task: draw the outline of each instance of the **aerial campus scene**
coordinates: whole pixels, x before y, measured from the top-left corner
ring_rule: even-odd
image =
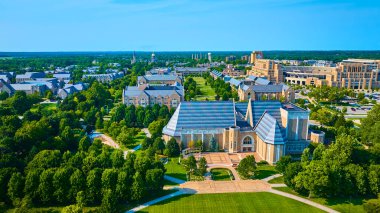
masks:
[[[373,0],[221,0],[215,1],[185,0],[0,0],[0,212],[14,213],[151,212],[175,213],[188,212],[298,212],[380,212],[380,2]]]

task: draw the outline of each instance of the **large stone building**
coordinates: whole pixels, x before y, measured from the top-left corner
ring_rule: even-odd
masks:
[[[148,106],[152,106],[155,104],[164,105],[168,106],[169,109],[173,107],[177,107],[180,103],[180,102],[184,100],[184,87],[178,84],[168,86],[160,85],[154,86],[147,84],[135,86],[128,86],[123,90],[122,97],[122,102],[128,106],[132,105],[145,107]]]
[[[262,159],[270,163],[274,163],[278,161],[281,156],[288,154],[299,154],[309,145],[308,122],[309,116],[309,112],[292,104],[283,104],[278,101],[250,101],[247,103],[228,102],[182,102],[178,107],[168,123],[163,130],[164,139],[167,141],[173,136],[182,148],[188,148],[195,141],[203,141],[203,150],[208,150],[211,145],[212,141],[216,141],[219,150],[223,150],[230,153],[245,152],[257,152]]]
[[[228,64],[224,70],[222,72],[223,75],[226,76],[238,77],[244,75],[245,75],[245,70],[240,70],[235,68],[232,64]]]
[[[181,86],[183,83],[182,77],[181,77],[174,75],[145,75],[143,76],[138,76],[138,78],[137,80],[139,85],[146,84],[157,84],[172,85],[176,83],[179,83]]]
[[[279,83],[283,82],[283,75],[281,67],[281,64],[277,63],[276,61],[267,59],[255,59],[254,65],[251,70],[248,71],[248,75],[253,75],[259,77],[263,77],[269,80],[270,82],[275,83]]]
[[[294,102],[295,98],[295,94],[293,89],[291,87],[284,84],[272,85],[245,85],[243,84],[239,86],[238,92],[239,100],[241,101],[254,100],[252,101],[259,100],[279,100],[283,102]]]
[[[371,89],[380,87],[380,78],[379,74],[380,64],[380,60],[349,59],[343,61],[339,63],[337,67],[326,67],[292,66],[283,66],[282,69],[285,77],[284,81],[285,81],[291,84],[305,85],[309,85],[324,86],[322,85],[333,86],[342,88],[357,89]]]
[[[180,76],[195,75],[202,75],[209,72],[209,69],[206,67],[175,67],[175,71],[176,75]]]

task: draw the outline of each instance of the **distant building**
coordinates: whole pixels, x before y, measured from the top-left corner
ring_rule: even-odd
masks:
[[[43,72],[27,72],[24,74],[16,75],[16,83],[20,83],[25,81],[32,80],[38,78],[45,78],[45,73]]]
[[[54,76],[52,77],[56,78],[61,81],[70,81],[71,79],[71,73],[57,73],[52,75]]]
[[[236,60],[236,56],[232,55],[228,56],[225,58],[226,63],[227,62]]]
[[[256,60],[261,59],[265,58],[264,57],[262,52],[260,51],[253,51],[251,54],[250,58],[250,62],[251,64],[255,64]]]
[[[0,78],[0,92],[6,92],[10,95],[8,96],[12,96],[13,95],[15,91],[13,87],[7,82]]]
[[[154,68],[148,71],[146,71],[146,74],[149,75],[166,75],[171,74],[171,69],[168,67],[161,67],[157,68]]]
[[[168,106],[169,109],[173,107],[177,107],[180,102],[184,100],[184,87],[179,85],[163,86],[152,86],[148,84],[136,86],[127,86],[123,92],[122,97],[124,105],[125,104],[128,106],[132,105],[145,107],[148,106],[152,106],[155,104],[159,104],[160,106],[164,105]]]
[[[32,84],[24,83],[21,83],[17,84],[10,84],[10,85],[14,90],[15,91],[23,91],[27,94],[29,95],[32,94],[37,94],[41,96],[43,96],[48,89],[49,91],[49,88],[44,84]]]
[[[248,86],[248,85],[241,84],[238,89],[239,100],[241,101],[254,100],[252,101],[261,100],[278,100],[284,102],[294,102],[295,96],[294,90],[289,86],[283,84],[273,85],[252,85]]]
[[[180,76],[195,75],[202,75],[209,72],[209,69],[205,67],[175,67],[175,73]]]
[[[121,78],[125,75],[121,72],[117,73],[101,74],[91,74],[83,75],[82,79],[88,79],[93,78],[100,82],[104,83],[108,83],[119,78]]]
[[[136,62],[136,58],[135,51],[134,51],[132,56],[131,63],[131,64],[135,64]]]
[[[68,96],[73,94],[77,92],[83,91],[83,90],[87,89],[87,85],[82,83],[79,83],[75,84],[66,84],[65,87],[59,90],[57,96],[62,99],[64,99],[68,97]]]
[[[174,75],[146,75],[144,76],[138,76],[137,80],[138,84],[138,85],[147,84],[157,84],[172,85],[176,83],[177,83],[180,85],[184,84],[183,83],[182,81],[182,77],[181,77]]]
[[[212,60],[212,55],[209,51],[208,56],[208,60],[211,64]]]
[[[255,152],[264,160],[272,164],[277,162],[281,156],[292,154],[301,154],[306,147],[310,144],[308,130],[309,112],[292,104],[283,104],[277,101],[270,101],[266,102],[258,101],[253,101],[238,103],[227,101],[211,101],[209,102],[182,102],[178,107],[168,123],[163,129],[163,137],[166,142],[173,137],[181,146],[179,147],[190,148],[190,144],[196,141],[202,141],[203,147],[206,151],[212,146],[211,141],[216,141],[218,150],[222,149],[229,153],[248,152]]]
[[[155,63],[157,61],[154,51],[151,56],[151,63]]]
[[[328,67],[306,66],[283,66],[281,69],[284,74],[284,81],[293,84],[303,85],[330,86],[353,89],[372,89],[380,87],[380,77],[379,73],[380,69],[380,60],[353,59],[349,59],[338,63],[338,67]]]
[[[232,64],[228,64],[226,68],[223,70],[222,74],[226,76],[226,75],[234,77],[238,77],[244,75],[245,75],[245,70],[241,70],[235,69],[235,68]]]
[[[0,73],[0,79],[4,80],[6,83],[11,83],[12,75],[10,73],[6,72],[2,73]]]
[[[218,78],[222,78],[223,76],[224,75],[220,72],[216,70],[214,70],[210,72],[210,75],[216,80]]]
[[[248,75],[252,75],[260,77],[264,77],[268,79],[270,82],[275,83],[279,83],[283,82],[283,73],[281,68],[281,64],[273,60],[265,59],[257,59],[257,57],[254,61],[254,65],[251,70],[248,71]]]

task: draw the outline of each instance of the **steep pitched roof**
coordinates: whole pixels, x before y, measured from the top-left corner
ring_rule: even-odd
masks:
[[[252,114],[253,126],[257,125],[262,115],[266,112],[276,119],[277,121],[281,123],[281,114],[280,109],[282,106],[281,102],[279,101],[251,101]]]
[[[272,144],[281,144],[286,142],[286,138],[283,131],[278,122],[275,118],[266,112],[264,112],[254,130],[258,133],[257,134],[264,142]]]
[[[181,102],[176,111],[170,120],[168,124],[164,128],[162,133],[173,136],[179,136],[181,131],[181,130],[192,129],[211,129],[226,128],[231,126],[235,126],[235,116],[234,103],[230,101],[223,102]]]

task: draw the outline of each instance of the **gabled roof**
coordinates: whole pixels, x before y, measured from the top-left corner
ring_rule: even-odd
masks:
[[[224,101],[218,102],[181,102],[168,124],[164,128],[162,133],[173,136],[180,136],[180,131],[188,129],[188,130],[195,129],[215,129],[226,128],[231,126],[235,126],[235,116],[234,103],[230,101]]]
[[[262,78],[257,78],[255,81],[256,84],[259,85],[269,85],[271,82],[269,80]]]
[[[257,125],[257,124],[259,121],[264,112],[268,113],[269,114],[273,117],[279,122],[281,123],[281,114],[280,109],[282,106],[281,102],[279,101],[251,101],[252,114],[253,126]]]
[[[286,142],[286,137],[285,139],[284,134],[277,120],[272,116],[266,112],[261,116],[261,117],[258,123],[255,128],[255,130],[257,134],[264,142],[272,144],[282,144]]]

